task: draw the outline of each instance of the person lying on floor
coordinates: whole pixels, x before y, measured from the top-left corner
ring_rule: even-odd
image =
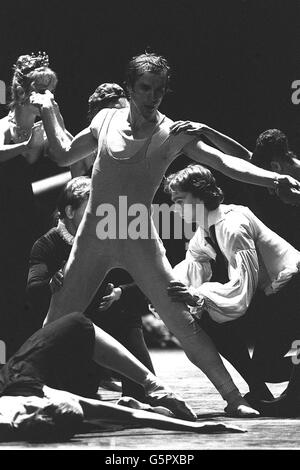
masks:
[[[79,313],[71,313],[48,325],[34,334],[2,368],[0,374],[0,437],[3,441],[12,430],[16,438],[34,441],[43,441],[64,440],[69,438],[80,429],[80,425],[84,419],[127,420],[168,429],[191,430],[201,431],[209,429],[217,432],[227,430],[239,431],[239,429],[213,424],[206,429],[201,423],[189,423],[171,418],[175,417],[192,421],[196,421],[196,415],[180,396],[176,395],[119,343],[115,339],[93,324],[90,319]],[[93,399],[97,391],[97,375],[93,371],[94,362],[127,376],[144,387],[148,405],[141,404],[136,400],[122,398],[120,403],[138,408],[138,412],[130,410],[122,406],[105,404]],[[153,413],[148,413],[145,409],[163,414],[159,418]]]
[[[0,441],[23,440],[30,442],[54,442],[65,441],[72,438],[75,434],[82,431],[83,422],[94,425],[121,424],[170,430],[194,432],[201,434],[229,432],[227,433],[242,433],[247,431],[239,427],[225,424],[218,422],[193,422],[181,419],[173,418],[173,413],[164,407],[144,404],[130,397],[124,397],[119,400],[119,404],[105,403],[100,401],[79,396],[71,393],[43,386],[44,397],[30,396],[0,396]]]

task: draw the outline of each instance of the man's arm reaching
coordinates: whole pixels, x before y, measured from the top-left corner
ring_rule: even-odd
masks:
[[[247,160],[251,160],[252,153],[241,144],[230,137],[204,124],[199,123],[190,121],[178,121],[173,123],[170,129],[171,134],[177,134],[180,132],[184,132],[189,135],[198,135],[199,137],[204,136],[215,146],[224,153]]]
[[[206,165],[220,172],[233,179],[247,183],[262,186],[274,188],[285,187],[289,189],[293,188],[300,189],[300,182],[288,175],[283,175],[262,169],[254,165],[249,162],[233,156],[223,153],[199,140],[190,142],[183,147],[182,153],[201,164]]]

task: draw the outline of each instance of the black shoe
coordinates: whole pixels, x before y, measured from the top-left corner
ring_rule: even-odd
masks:
[[[275,399],[270,391],[267,397],[265,394],[262,395],[251,392],[246,393],[243,398],[245,399],[250,406],[260,411],[260,406],[263,401],[271,401]]]
[[[273,400],[269,401],[261,400],[259,404],[260,410],[262,416],[274,417],[291,418],[300,417],[300,402],[299,398],[288,396],[290,395],[282,395],[277,398]]]

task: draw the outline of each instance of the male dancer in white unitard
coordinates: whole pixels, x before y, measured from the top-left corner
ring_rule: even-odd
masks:
[[[91,127],[79,133],[71,143],[60,124],[59,111],[50,94],[32,96],[32,103],[41,108],[41,114],[53,154],[60,165],[65,166],[85,157],[94,150],[95,140],[98,139],[98,154],[93,168],[91,193],[87,209],[77,233],[66,268],[63,288],[53,296],[46,322],[53,321],[62,315],[75,311],[84,312],[108,271],[114,267],[121,267],[127,270],[151,302],[167,326],[179,340],[188,358],[205,373],[228,403],[227,412],[236,416],[252,416],[256,414],[243,399],[224,366],[212,341],[195,321],[184,303],[172,303],[167,294],[167,287],[174,278],[171,266],[166,257],[164,248],[155,230],[151,217],[151,202],[167,168],[176,157],[183,153],[197,161],[210,166],[233,178],[254,184],[273,187],[281,183],[291,187],[298,184],[294,179],[260,169],[243,160],[225,154],[203,143],[198,136],[183,134],[172,135],[170,127],[174,122],[157,111],[167,89],[169,74],[169,66],[163,57],[147,53],[131,59],[127,72],[127,85],[130,96],[130,108],[101,110],[92,122]],[[127,234],[127,228],[121,225],[116,227],[116,236],[109,236],[104,240],[104,228],[108,207],[114,206],[117,224],[124,214],[120,214],[120,196],[126,196],[127,205],[136,217],[134,204],[143,204],[147,209],[147,221],[151,230],[151,236],[134,239]]]

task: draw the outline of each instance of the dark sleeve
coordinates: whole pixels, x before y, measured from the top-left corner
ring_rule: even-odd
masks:
[[[47,243],[44,240],[40,239],[35,242],[31,251],[29,263],[29,271],[27,284],[27,288],[30,289],[37,286],[37,287],[44,286],[48,285],[50,278],[51,280],[52,274],[49,268],[49,259],[52,251]]]
[[[139,290],[136,284],[134,282],[132,283],[123,284],[118,286],[117,287],[121,288],[122,292],[121,297],[125,300],[128,296],[133,295],[136,293],[138,293]]]
[[[122,293],[119,302],[125,309],[130,311],[137,312],[142,315],[147,309],[147,299],[138,286],[134,283],[130,283],[117,286],[122,289]]]
[[[51,296],[51,292],[49,282],[52,277],[60,268],[61,264],[57,258],[57,253],[55,253],[55,247],[46,239],[41,238],[36,241],[32,249],[30,257],[28,278],[27,285],[27,300],[29,304],[29,308],[35,315],[44,319],[49,307]]]

